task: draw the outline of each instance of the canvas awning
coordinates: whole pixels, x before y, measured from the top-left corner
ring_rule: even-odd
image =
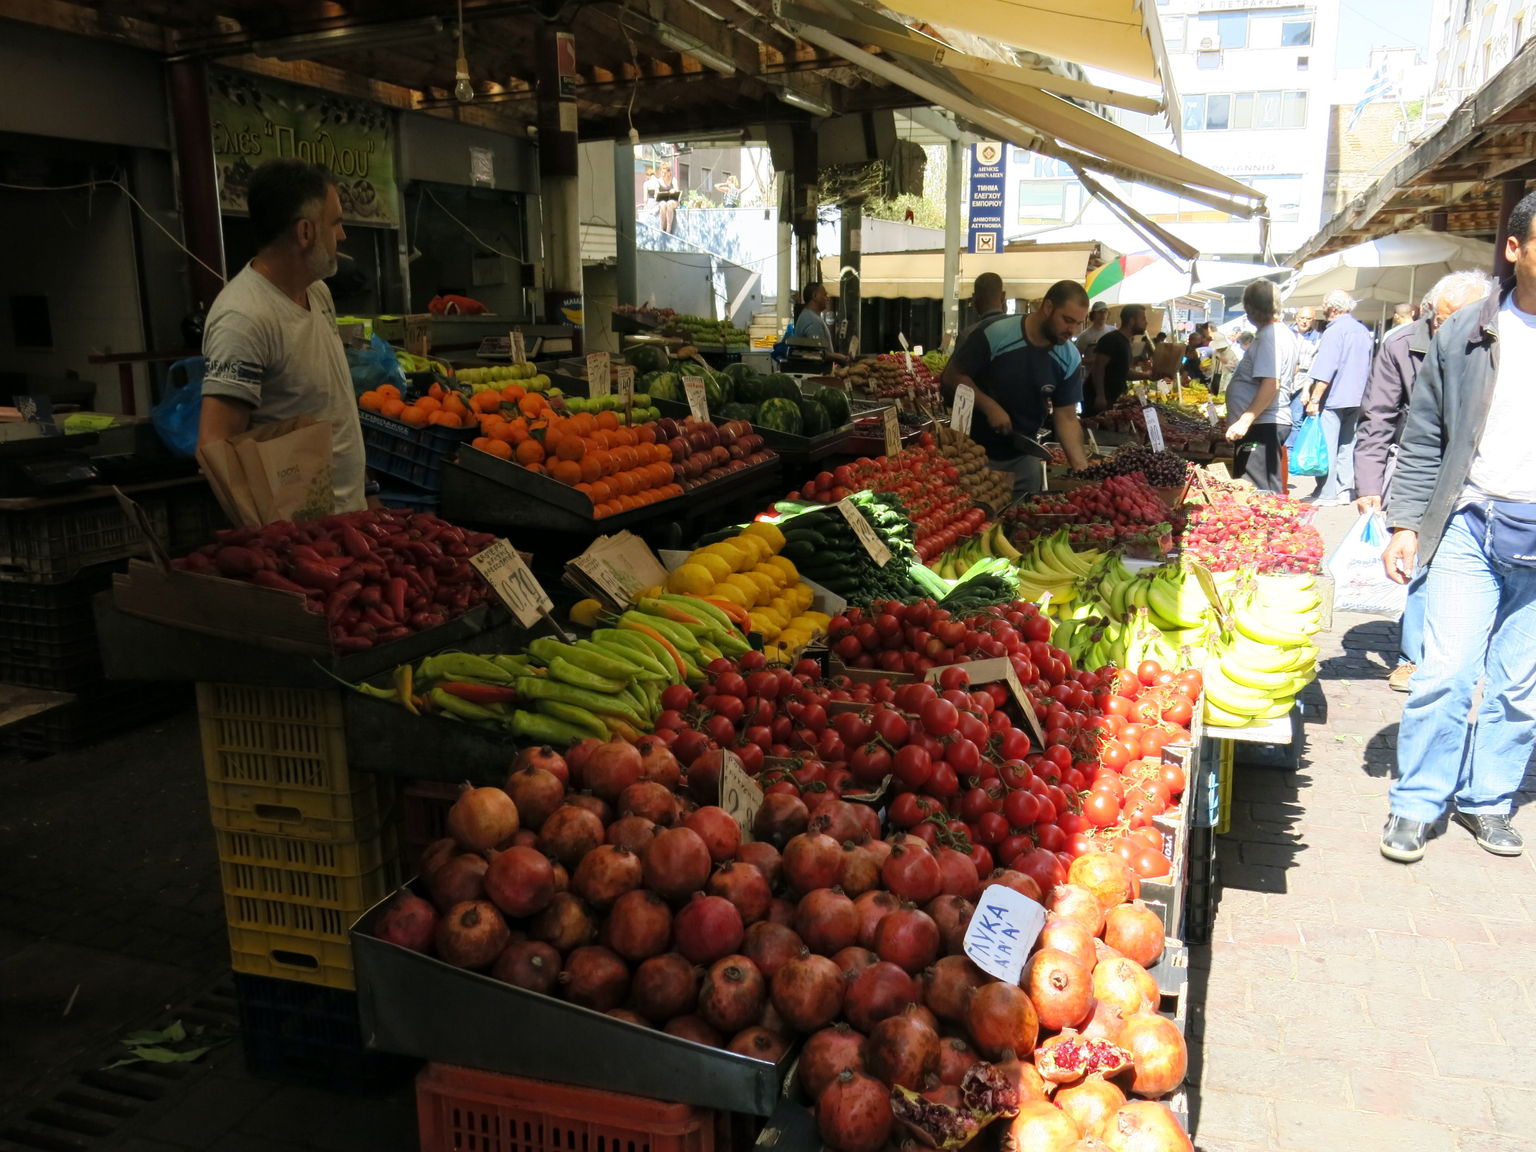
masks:
[[[1008,297],[1036,299],[1058,280],[1083,281],[1092,263],[1114,255],[1095,242],[1046,245],[1035,245],[995,254],[961,253],[958,283],[967,285],[984,272],[993,272],[1002,278]],[[891,253],[868,254],[861,257],[860,292],[863,298],[944,298],[944,254],[942,250]],[[844,270],[839,256],[821,258],[822,281],[834,296]]]

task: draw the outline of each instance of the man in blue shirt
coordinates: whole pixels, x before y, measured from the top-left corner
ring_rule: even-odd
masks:
[[[1305,410],[1309,416],[1320,413],[1330,452],[1330,473],[1311,495],[1319,507],[1349,504],[1354,500],[1354,437],[1363,396],[1370,372],[1374,341],[1370,330],[1352,316],[1356,301],[1340,289],[1327,293],[1323,305],[1328,326],[1319,342],[1310,368],[1311,386]]]
[[[1052,286],[1035,310],[1023,316],[999,316],[972,331],[945,368],[941,381],[947,396],[964,384],[976,389],[970,436],[985,449],[994,467],[1015,473],[1015,492],[1039,490],[1039,462],[1021,453],[1011,440],[1015,431],[1034,438],[1049,418],[1072,469],[1087,467],[1077,407],[1082,399],[1081,357],[1072,341],[1088,314],[1088,297],[1080,283],[1063,280]]]

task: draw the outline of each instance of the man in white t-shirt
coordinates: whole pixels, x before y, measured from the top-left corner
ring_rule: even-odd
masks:
[[[216,297],[204,328],[203,353],[207,361],[199,431],[199,445],[227,439],[252,427],[304,415],[331,423],[335,512],[353,511],[366,507],[364,446],[350,372],[337,328],[333,297],[322,279],[336,273],[338,244],[344,237],[340,200],[333,180],[322,167],[293,160],[276,160],[258,167],[249,182],[248,207],[258,252]]]

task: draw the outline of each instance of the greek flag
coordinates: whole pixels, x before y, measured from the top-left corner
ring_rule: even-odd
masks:
[[[1379,99],[1392,97],[1395,91],[1384,62],[1376,71],[1358,103],[1353,108],[1346,130],[1352,130],[1368,105]]]

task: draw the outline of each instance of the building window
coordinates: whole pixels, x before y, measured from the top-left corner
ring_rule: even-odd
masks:
[[[1220,43],[1223,49],[1234,48],[1239,49],[1247,47],[1248,33],[1248,17],[1246,13],[1218,14],[1216,21]]]
[[[1196,131],[1205,129],[1205,96],[1184,96],[1183,101],[1182,124],[1185,131]]]
[[[1297,71],[1308,71],[1310,59],[1308,56],[1297,56]]]
[[[1060,221],[1068,217],[1066,184],[1058,181],[1020,181],[1017,190],[1017,222],[1022,224]]]
[[[1284,92],[1282,99],[1281,128],[1304,128],[1306,124],[1308,94],[1303,91]]]
[[[1248,129],[1253,127],[1253,115],[1254,93],[1239,93],[1234,96],[1230,125],[1233,130]]]
[[[1173,15],[1166,18],[1162,23],[1165,47],[1170,52],[1183,52],[1186,21],[1184,15]]]
[[[1204,127],[1208,130],[1226,130],[1232,126],[1230,121],[1232,96],[1224,94],[1212,94],[1207,96],[1206,122]]]
[[[1303,178],[1299,175],[1274,176],[1266,175],[1253,177],[1237,176],[1239,180],[1266,196],[1271,220],[1277,223],[1297,222],[1300,217],[1300,206]]]
[[[1219,93],[1183,97],[1182,124],[1185,131],[1263,130],[1306,127],[1307,93],[1302,91],[1275,91]]]
[[[1218,70],[1222,64],[1222,53],[1218,50],[1203,50],[1196,53],[1196,65],[1198,70]]]
[[[1311,20],[1283,20],[1281,24],[1281,47],[1309,46],[1312,44],[1313,24]]]

